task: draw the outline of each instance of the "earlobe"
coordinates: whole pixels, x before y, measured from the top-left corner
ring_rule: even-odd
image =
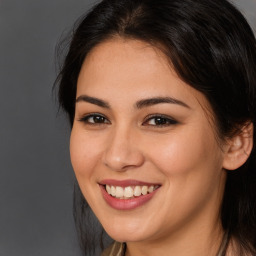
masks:
[[[241,129],[240,133],[236,135],[229,140],[228,144],[224,158],[223,164],[223,168],[227,170],[234,170],[240,167],[246,162],[249,157],[253,147],[253,125],[252,123],[248,123]]]

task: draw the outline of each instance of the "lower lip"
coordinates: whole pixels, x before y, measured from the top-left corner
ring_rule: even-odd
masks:
[[[154,196],[158,189],[155,190],[149,194],[129,199],[119,199],[112,196],[107,193],[105,189],[105,186],[101,185],[100,186],[101,190],[103,195],[103,197],[108,204],[109,205],[113,208],[119,210],[131,210],[141,206],[145,204]]]

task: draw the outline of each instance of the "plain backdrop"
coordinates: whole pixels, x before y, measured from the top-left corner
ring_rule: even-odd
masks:
[[[74,177],[69,158],[69,126],[63,114],[59,114],[52,88],[56,76],[55,59],[55,47],[60,38],[70,31],[75,20],[90,8],[95,1],[75,0],[0,0],[0,84],[1,88],[0,97],[0,256],[77,256],[81,255],[78,248],[72,215],[72,194]],[[256,32],[256,0],[235,0],[234,2],[246,15],[252,26]]]

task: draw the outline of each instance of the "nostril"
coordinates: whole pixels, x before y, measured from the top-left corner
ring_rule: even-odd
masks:
[[[129,148],[121,147],[117,148],[112,148],[108,150],[104,153],[103,160],[104,165],[111,169],[118,171],[125,171],[131,168],[135,168],[141,166],[144,162],[144,157],[142,152],[138,150],[134,147]]]

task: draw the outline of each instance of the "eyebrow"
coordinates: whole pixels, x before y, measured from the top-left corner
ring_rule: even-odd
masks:
[[[139,109],[146,107],[152,106],[154,105],[163,103],[176,104],[190,109],[190,107],[185,103],[177,99],[170,97],[155,97],[153,98],[152,98],[140,100],[137,102],[136,103],[136,107]]]
[[[190,107],[185,103],[184,102],[174,98],[170,97],[155,97],[151,98],[145,99],[140,100],[135,103],[135,107],[139,109],[146,107],[152,106],[158,104],[167,103],[172,104],[176,104],[190,109]],[[81,95],[76,99],[76,103],[81,102],[87,102],[101,107],[104,108],[110,109],[111,108],[109,103],[101,99],[85,95]]]
[[[99,106],[103,108],[108,108],[109,110],[110,106],[106,101],[93,97],[91,97],[86,95],[82,95],[80,96],[76,99],[76,103],[81,102],[86,102]]]

